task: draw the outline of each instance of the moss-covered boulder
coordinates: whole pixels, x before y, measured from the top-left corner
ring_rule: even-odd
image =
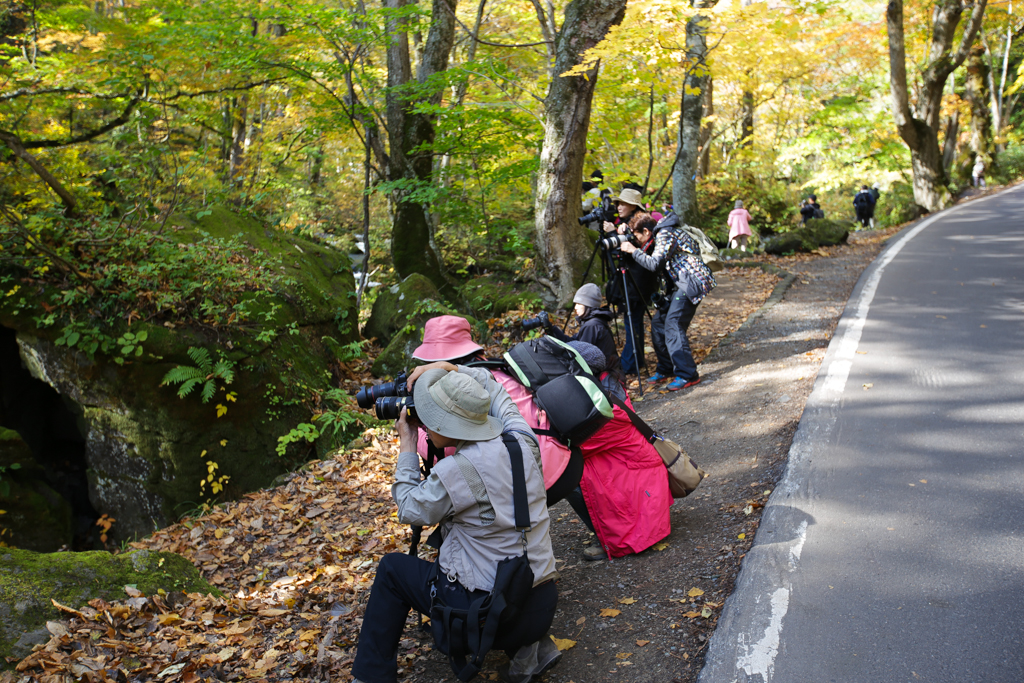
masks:
[[[797,229],[774,236],[764,241],[764,252],[771,254],[780,255],[800,251],[812,251],[821,246],[830,246],[845,242],[853,225],[850,221],[831,220],[832,219],[811,219]]]
[[[520,308],[539,309],[543,307],[542,295],[529,291],[524,291],[508,278],[500,273],[491,273],[470,280],[460,288],[460,293],[470,304],[475,312],[482,317],[499,315],[511,310]]]
[[[181,556],[170,553],[141,550],[119,555],[102,552],[40,554],[25,550],[0,547],[0,668],[4,668],[7,658],[21,659],[29,654],[33,645],[47,641],[50,635],[45,628],[46,622],[64,618],[52,601],[73,609],[80,609],[96,597],[107,601],[128,599],[124,586],[132,586],[145,595],[152,595],[160,591],[221,595],[219,591],[205,581],[194,566]]]
[[[244,294],[235,309],[243,322],[203,322],[201,309],[186,323],[165,314],[149,321],[107,320],[109,339],[130,330],[138,341],[126,350],[118,344],[107,352],[86,348],[85,331],[71,343],[62,322],[39,327],[53,292],[34,287],[21,290],[36,297],[6,297],[0,305],[0,424],[20,432],[41,465],[56,477],[70,460],[89,496],[83,507],[116,519],[109,535],[115,541],[147,534],[208,500],[235,497],[261,487],[312,453],[306,441],[298,441],[284,459],[277,454],[278,439],[301,423],[310,423],[314,394],[331,388],[338,359],[331,349],[358,338],[353,279],[347,254],[215,207],[198,218],[174,215],[165,227],[182,248],[200,243],[207,252],[227,251],[240,269],[260,258],[266,277],[275,277],[274,289]],[[160,385],[168,372],[178,367],[193,368],[201,380],[184,399],[178,396],[179,385]],[[212,364],[222,359],[233,375],[232,383],[213,376],[190,352],[191,348],[204,349]],[[210,293],[230,284],[211,279],[197,284]],[[165,297],[166,289],[140,290],[136,297]],[[206,385],[214,392],[207,402],[200,398]],[[46,480],[67,497],[60,484]]]
[[[370,370],[376,376],[391,376],[405,369],[411,362],[412,351],[421,343],[424,324],[431,318],[440,315],[460,315],[457,311],[448,306],[433,283],[421,274],[413,274],[400,283],[380,292],[374,303],[370,317],[363,330],[363,338],[375,338],[385,347]]]
[[[393,338],[409,324],[422,326],[426,320],[435,315],[451,312],[435,285],[425,276],[420,274],[412,274],[399,284],[386,288],[379,292],[371,310],[371,314],[362,331],[362,336],[367,339],[375,338],[380,346],[385,347],[389,345]]]

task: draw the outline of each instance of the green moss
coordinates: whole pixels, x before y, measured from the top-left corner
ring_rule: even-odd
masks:
[[[472,305],[475,312],[485,316],[499,315],[513,309],[522,308],[532,309],[542,307],[542,297],[534,292],[521,290],[505,276],[497,273],[493,273],[469,280],[460,290],[463,297]]]
[[[363,330],[363,337],[367,339],[376,338],[380,346],[387,346],[396,334],[410,323],[421,324],[431,317],[446,312],[455,313],[444,302],[439,292],[432,282],[424,275],[412,274],[400,284],[379,292],[372,309],[371,314]]]
[[[9,656],[20,658],[27,655],[33,642],[45,642],[45,622],[64,618],[50,600],[75,609],[81,608],[95,597],[110,601],[127,598],[123,588],[130,584],[146,595],[153,595],[160,590],[221,595],[217,589],[209,585],[186,559],[173,553],[155,553],[143,550],[115,556],[105,552],[39,554],[24,550],[0,548],[0,668]]]
[[[828,219],[812,219],[797,229],[764,240],[764,252],[771,254],[784,254],[799,251],[812,251],[821,246],[828,246],[846,242],[852,223],[845,221],[839,221]]]
[[[250,321],[243,326],[189,327],[169,320],[154,324],[135,322],[130,330],[147,333],[142,356],[132,356],[121,366],[101,352],[91,359],[52,344],[60,334],[60,324],[38,330],[28,314],[0,310],[0,323],[16,330],[30,357],[31,371],[79,406],[83,433],[92,432],[89,479],[96,509],[118,519],[111,533],[116,540],[144,535],[178,517],[184,511],[216,496],[199,488],[210,461],[218,464],[217,474],[230,477],[220,497],[232,498],[268,484],[275,476],[308,459],[309,452],[297,453],[294,461],[276,456],[277,439],[311,417],[312,395],[332,387],[330,372],[338,356],[321,341],[328,336],[343,345],[359,338],[353,281],[348,254],[235,214],[222,207],[215,207],[199,221],[190,216],[173,216],[167,227],[181,244],[201,238],[200,231],[216,238],[239,238],[265,254],[290,281],[276,294],[241,294],[242,301],[250,303]],[[228,387],[219,384],[215,398],[203,405],[198,391],[179,399],[176,387],[159,385],[167,372],[178,365],[194,365],[186,351],[192,346],[206,348],[215,358],[222,355],[235,362],[235,381]],[[105,333],[115,338],[129,328],[121,321],[110,321]],[[227,413],[218,417],[217,404],[227,406]],[[236,402],[227,401],[225,389],[235,394]],[[269,313],[276,307],[269,323],[258,312]],[[269,335],[256,339],[261,330]]]
[[[8,496],[0,495],[0,508],[6,511],[0,518],[0,540],[19,548],[42,552],[52,552],[72,543],[73,521],[71,506],[66,500],[39,478],[26,476],[20,471],[3,475],[8,485]]]

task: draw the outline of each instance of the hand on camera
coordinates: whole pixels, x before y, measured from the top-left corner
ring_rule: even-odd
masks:
[[[407,416],[407,409],[403,408],[396,424],[399,435],[400,447],[400,452],[416,452],[418,441],[418,421]]]
[[[628,254],[632,253],[636,250],[636,246],[632,242],[626,241],[621,244],[619,248],[624,253]]]
[[[407,383],[407,388],[411,393],[415,380],[428,370],[435,368],[442,368],[450,372],[457,371],[457,366],[447,361],[438,361],[416,367],[409,375]]]
[[[612,222],[605,221],[602,226],[605,232],[613,232],[616,230],[616,226]]]

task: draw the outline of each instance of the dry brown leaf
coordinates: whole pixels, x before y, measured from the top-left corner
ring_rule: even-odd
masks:
[[[610,608],[605,608],[600,611],[599,616],[606,617],[614,617],[618,616],[621,612],[619,610]]]
[[[618,601],[619,604],[630,605],[635,603],[637,599],[631,598],[620,598]]]

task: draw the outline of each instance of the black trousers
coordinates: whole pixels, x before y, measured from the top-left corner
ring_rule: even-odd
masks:
[[[410,608],[424,614],[429,614],[431,581],[434,575],[434,563],[402,553],[392,553],[384,556],[380,561],[364,616],[352,672],[354,677],[366,683],[395,683],[397,679],[397,650]],[[557,601],[557,588],[554,581],[549,581],[534,588],[515,624],[499,631],[494,649],[503,649],[513,656],[518,648],[540,640],[548,631],[553,620]],[[467,594],[472,597],[486,595],[485,590]],[[448,582],[442,573],[438,582]]]

